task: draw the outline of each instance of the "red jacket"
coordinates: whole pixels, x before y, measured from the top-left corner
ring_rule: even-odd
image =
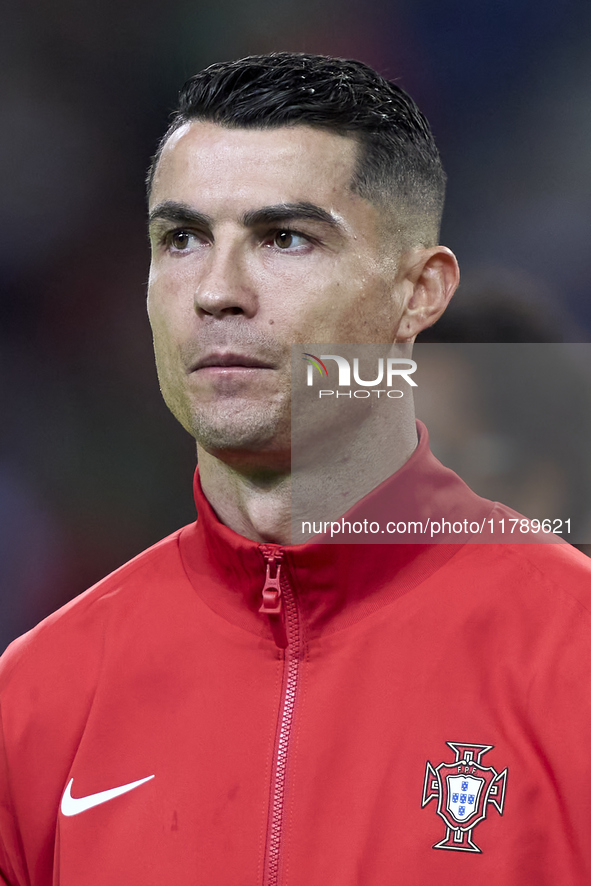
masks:
[[[589,691],[591,568],[587,559],[567,545],[342,545],[262,546],[237,535],[218,522],[196,483],[199,519],[137,557],[12,644],[1,663],[0,690],[3,747],[0,751],[0,872],[11,886],[360,886],[545,886],[591,883],[591,695]],[[468,513],[491,514],[492,504],[479,499],[429,454],[424,437],[411,465],[418,491],[437,503],[441,488],[453,489]],[[383,488],[396,496],[396,476]]]

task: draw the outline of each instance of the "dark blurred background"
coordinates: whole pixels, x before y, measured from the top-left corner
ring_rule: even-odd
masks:
[[[431,121],[450,180],[442,241],[453,249],[478,291],[484,280],[510,280],[534,319],[543,302],[545,337],[538,339],[530,322],[524,341],[589,341],[591,254],[591,4],[586,0],[483,0],[473,4],[454,0],[324,0],[321,6],[308,0],[181,2],[166,5],[154,0],[53,0],[52,4],[23,0],[3,7],[0,46],[5,68],[0,93],[1,240],[0,356],[2,415],[0,454],[0,649],[11,639],[145,547],[194,518],[191,490],[195,446],[160,403],[144,303],[148,264],[143,180],[147,165],[185,78],[211,62],[271,50],[300,50],[360,58],[399,83],[414,96]],[[461,320],[463,340],[471,340],[471,321]]]

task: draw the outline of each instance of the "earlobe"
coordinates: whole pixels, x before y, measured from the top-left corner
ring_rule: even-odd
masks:
[[[455,256],[447,247],[437,246],[431,248],[410,250],[402,257],[400,265],[403,287],[406,293],[405,303],[396,334],[396,341],[413,341],[419,332],[433,324],[444,312],[459,282],[459,267]]]

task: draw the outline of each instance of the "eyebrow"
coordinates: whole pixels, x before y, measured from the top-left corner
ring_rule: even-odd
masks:
[[[192,209],[189,205],[175,201],[165,201],[156,206],[149,214],[148,219],[149,225],[158,220],[168,221],[180,224],[189,225],[198,225],[202,227],[211,227],[213,219],[205,214]]]
[[[317,221],[337,230],[342,230],[342,226],[336,217],[324,209],[312,203],[303,201],[294,203],[284,203],[263,207],[257,210],[250,210],[243,215],[242,222],[246,227],[253,227],[258,225],[285,222],[289,220],[304,220]]]
[[[339,220],[328,211],[312,203],[303,201],[292,203],[282,203],[263,207],[245,212],[241,220],[242,224],[246,227],[255,227],[265,224],[276,224],[289,221],[306,220],[319,222],[328,226],[337,231],[343,233],[344,229]],[[149,213],[149,225],[158,220],[170,221],[179,224],[194,225],[211,228],[214,220],[209,216],[194,209],[187,204],[175,201],[165,201],[157,206]]]

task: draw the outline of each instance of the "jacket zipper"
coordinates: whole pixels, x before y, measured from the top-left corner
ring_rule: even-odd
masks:
[[[278,886],[284,821],[287,766],[295,704],[299,680],[300,650],[301,645],[298,612],[293,590],[282,572],[283,550],[276,546],[265,545],[260,548],[266,562],[266,579],[262,594],[263,601],[259,611],[275,618],[283,616],[286,644],[285,649],[283,685],[273,766],[269,810],[269,822],[264,873],[264,886]]]

